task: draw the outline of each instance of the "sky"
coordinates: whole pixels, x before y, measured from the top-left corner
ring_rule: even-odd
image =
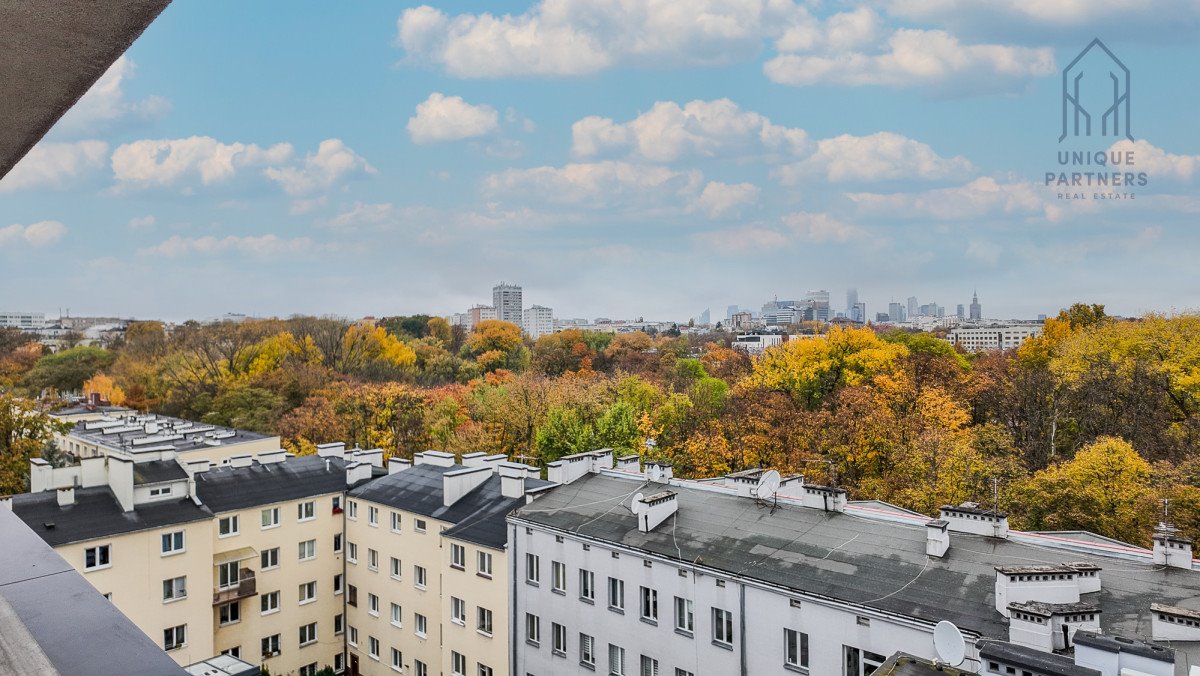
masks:
[[[183,320],[238,312],[257,316],[447,314],[490,301],[494,283],[521,283],[526,303],[552,307],[558,317],[685,320],[710,307],[718,319],[730,304],[758,309],[767,300],[829,289],[836,311],[854,286],[871,316],[910,296],[954,309],[977,289],[986,317],[1035,317],[1080,301],[1103,303],[1116,315],[1200,309],[1200,189],[1200,69],[1200,4],[1194,0],[879,0],[874,2],[779,0],[552,0],[498,3],[179,2],[172,5],[0,185],[0,310]],[[1068,136],[1063,141],[1063,69],[1098,37],[1130,72],[1128,136]],[[1080,59],[1085,85],[1081,100],[1098,126],[1115,67],[1098,49]],[[1046,186],[1047,171],[1145,173],[1145,185],[1115,188]],[[1133,167],[1059,166],[1059,151],[1133,153]],[[1110,191],[1133,198],[1094,199]]]

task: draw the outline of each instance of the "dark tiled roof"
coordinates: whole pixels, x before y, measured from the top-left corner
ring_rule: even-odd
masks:
[[[1100,672],[1090,668],[1075,665],[1074,660],[1069,657],[1050,653],[1037,649],[1007,642],[991,641],[980,641],[979,646],[981,659],[985,661],[991,659],[1013,666],[1037,670],[1050,676],[1100,676]],[[1077,632],[1076,637],[1080,636],[1085,632]]]
[[[730,494],[685,483],[670,488],[678,492],[679,515],[650,533],[639,532],[635,516],[627,508],[633,493],[657,493],[664,485],[614,475],[588,475],[571,484],[553,489],[528,506],[518,508],[511,517],[675,559],[680,559],[731,574],[756,578],[775,585],[897,613],[932,623],[945,619],[974,634],[1008,640],[1008,622],[995,608],[995,565],[1060,563],[1063,555],[1024,543],[955,532],[945,558],[927,557],[925,527],[782,504],[774,509]],[[1186,607],[1200,607],[1200,573],[1160,567],[1144,561],[1088,555],[1104,569],[1102,590],[1081,599],[1100,607],[1103,632],[1135,636],[1148,634],[1151,601]]]
[[[139,505],[133,511],[123,512],[112,491],[106,486],[87,488],[77,488],[74,492],[74,504],[60,507],[57,503],[57,491],[51,491],[13,496],[13,511],[38,535],[51,546],[59,545],[213,518],[211,512],[196,505],[188,498],[163,501]]]
[[[215,513],[235,510],[344,491],[346,487],[345,465],[341,459],[303,456],[263,465],[255,461],[249,467],[235,468],[228,466],[218,466],[196,475],[197,494],[203,504]]]
[[[135,463],[133,467],[135,485],[149,484],[163,482],[186,479],[188,474],[174,459],[167,461],[151,461]]]

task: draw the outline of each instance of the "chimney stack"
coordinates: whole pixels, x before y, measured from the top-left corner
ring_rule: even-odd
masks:
[[[617,470],[629,472],[640,472],[639,461],[639,456],[635,455],[626,455],[617,459],[616,466]]]
[[[1168,524],[1160,523],[1153,534],[1153,562],[1157,565],[1162,565],[1190,570],[1192,566],[1192,540],[1179,534],[1177,529]]]
[[[501,492],[504,497],[509,498],[520,498],[525,496],[525,487],[526,467],[518,463],[504,462],[500,464],[498,469],[501,480]]]
[[[388,474],[391,475],[403,471],[412,467],[412,461],[395,457],[391,457],[388,461]]]
[[[108,456],[108,479],[110,488],[124,512],[134,511],[134,503],[133,461],[123,456],[112,455]]]
[[[372,465],[365,462],[350,462],[346,467],[346,484],[348,487],[353,486],[362,481],[370,480],[372,473]]]
[[[345,446],[344,442],[328,442],[330,443],[318,444],[316,447],[318,456],[323,457],[332,457],[343,458]]]
[[[443,473],[443,505],[448,508],[492,476],[492,468],[485,466],[465,468]]]
[[[57,502],[60,507],[69,506],[74,504],[74,494],[75,490],[73,486],[65,487],[57,489]]]
[[[949,523],[944,520],[939,519],[930,521],[926,523],[927,538],[927,555],[930,556],[940,558],[944,556],[948,550],[950,543],[948,528]]]
[[[635,503],[637,512],[639,530],[644,533],[648,533],[652,531],[665,520],[678,511],[677,492],[667,490],[644,498]]]

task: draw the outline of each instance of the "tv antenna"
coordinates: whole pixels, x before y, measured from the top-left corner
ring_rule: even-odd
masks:
[[[936,626],[934,632],[934,646],[940,662],[949,666],[956,667],[964,661],[966,656],[966,644],[962,633],[955,624],[946,620],[942,620]]]
[[[781,484],[781,474],[777,471],[771,468],[762,474],[754,491],[756,498],[761,502],[771,501],[772,505],[772,514],[777,505],[777,496],[778,490]]]

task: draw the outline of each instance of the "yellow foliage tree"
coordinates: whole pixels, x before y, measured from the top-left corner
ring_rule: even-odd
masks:
[[[98,394],[100,398],[109,402],[115,406],[120,406],[127,400],[124,390],[114,382],[112,378],[100,371],[85,382],[82,389],[85,397],[89,397],[94,394]]]

